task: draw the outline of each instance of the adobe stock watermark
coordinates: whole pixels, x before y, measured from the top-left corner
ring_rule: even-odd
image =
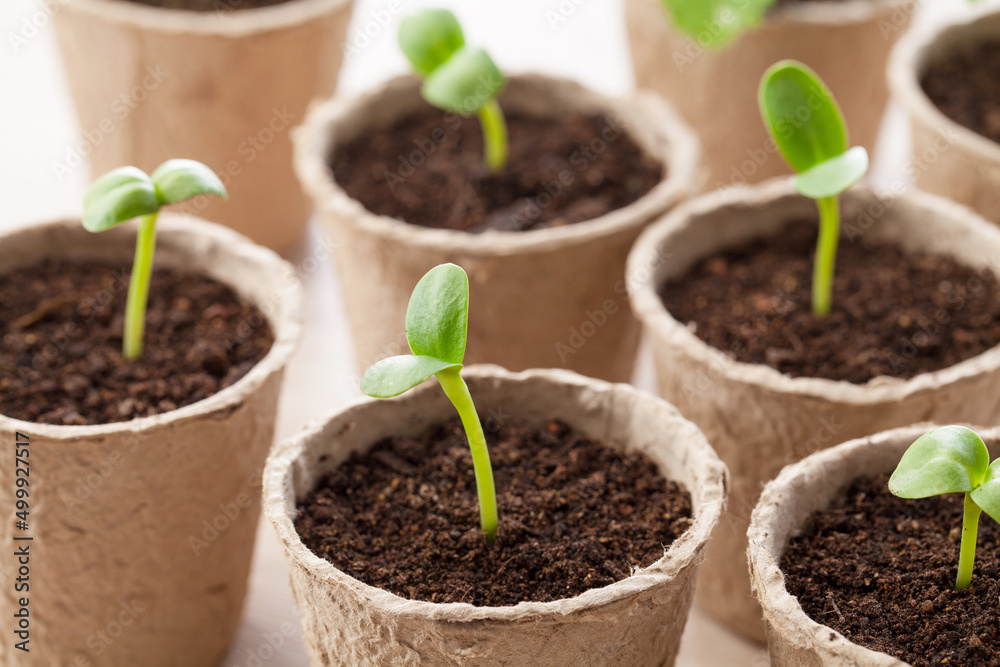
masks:
[[[127,119],[135,109],[149,97],[171,74],[162,65],[148,66],[140,83],[113,100],[110,105],[110,115],[104,117],[92,128],[81,131],[82,137],[76,144],[69,146],[63,162],[53,162],[52,169],[59,182],[83,163],[84,158],[90,155],[106,138],[117,130],[120,123]]]
[[[354,26],[346,38],[342,48],[345,62],[350,63],[355,59],[392,24],[395,18],[403,11],[401,0],[389,0],[383,8],[374,8],[369,10],[366,16],[355,15],[352,19]]]
[[[39,8],[28,16],[23,18],[17,31],[8,31],[7,38],[12,50],[15,54],[30,41],[48,27],[54,17],[70,0],[37,0]]]
[[[255,485],[259,485],[259,475],[250,475],[245,482],[245,489],[228,501],[221,503],[217,506],[215,515],[202,521],[199,532],[189,535],[188,542],[195,556],[199,556],[216,542],[225,534],[240,517],[246,514],[247,510],[254,504],[254,498],[251,492]]]
[[[563,24],[570,20],[582,6],[588,4],[591,0],[559,0],[558,4],[551,6],[544,11],[544,15],[551,31],[555,32]]]

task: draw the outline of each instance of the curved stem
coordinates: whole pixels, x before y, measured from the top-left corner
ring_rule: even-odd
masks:
[[[140,217],[134,262],[130,280],[125,317],[123,341],[123,355],[127,361],[133,361],[141,355],[143,347],[144,328],[149,287],[152,269],[155,246],[155,225],[158,214],[154,213]]]
[[[484,432],[477,412],[467,385],[456,367],[439,372],[436,376],[445,393],[457,409],[468,439],[472,456],[476,482],[482,528],[486,535],[488,542],[493,543],[498,523],[498,512],[492,468]]]
[[[506,122],[502,111],[497,101],[493,99],[483,104],[477,112],[482,126],[484,142],[484,153],[485,163],[491,172],[497,172],[505,167],[507,160],[508,138]]]
[[[973,570],[979,520],[982,510],[972,498],[970,493],[965,493],[963,524],[960,551],[958,572],[956,582],[956,589],[961,590],[970,587]]]
[[[824,316],[830,312],[832,297],[832,286],[835,261],[839,237],[839,210],[837,196],[817,199],[820,217],[820,227],[815,258],[812,291],[812,310],[815,315]]]

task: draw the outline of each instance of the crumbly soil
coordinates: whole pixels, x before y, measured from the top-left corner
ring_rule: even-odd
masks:
[[[790,541],[780,562],[787,588],[811,618],[838,631],[850,641],[889,654],[916,666],[959,665],[966,667],[1000,667],[1000,605],[1000,531],[996,522],[982,514],[972,586],[963,592],[954,590],[963,513],[963,495],[955,494],[919,500],[898,499],[887,491],[887,475],[858,479],[834,506],[815,514],[806,532]]]
[[[217,12],[221,13],[238,10],[254,9],[282,4],[296,0],[128,0],[129,2],[169,9],[177,9],[204,12]]]
[[[950,53],[946,58],[929,64],[921,80],[922,87],[931,100],[947,117],[995,142],[1000,142],[1000,79],[997,75],[1000,70],[1000,40],[995,39],[966,45]]]
[[[550,601],[569,597],[627,578],[633,569],[652,565],[691,524],[690,494],[676,483],[662,478],[651,460],[639,453],[624,454],[587,438],[557,420],[538,428],[510,418],[495,430],[485,421],[496,483],[500,522],[495,544],[488,545],[480,528],[471,455],[458,418],[426,430],[419,438],[390,438],[376,444],[367,454],[355,455],[328,476],[301,502],[295,527],[308,548],[354,578],[405,598],[435,602],[465,602],[480,606],[507,606],[523,601]]]
[[[745,363],[765,364],[791,376],[824,378],[862,384],[880,375],[908,379],[925,372],[943,369],[981,354],[1000,343],[1000,288],[993,273],[970,268],[942,255],[909,255],[893,244],[853,242],[841,237],[836,263],[832,311],[827,317],[815,317],[811,310],[812,269],[818,225],[812,221],[796,221],[770,240],[753,240],[697,263],[686,275],[661,287],[662,302],[674,318],[689,325],[700,339]]]
[[[231,288],[206,276],[165,269],[155,269],[151,280],[143,355],[135,362],[126,362],[121,353],[124,315],[130,268],[105,262],[59,263],[48,261],[0,276],[0,370],[0,414],[30,422],[66,425],[98,424],[125,421],[170,411],[206,398],[238,381],[268,353],[274,338],[268,322],[258,309],[242,302]]]
[[[461,230],[476,233],[488,230],[517,231],[561,226],[593,219],[637,201],[662,180],[665,167],[641,150],[613,118],[574,114],[559,118],[539,118],[510,112],[507,118],[510,142],[508,166],[494,175],[484,165],[481,125],[475,116],[466,119],[429,107],[399,120],[387,128],[365,134],[335,149],[329,165],[336,182],[370,211],[421,226]]]

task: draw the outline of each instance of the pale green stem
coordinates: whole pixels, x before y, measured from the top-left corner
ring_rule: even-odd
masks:
[[[498,512],[492,468],[484,432],[469,390],[458,369],[448,369],[438,373],[436,376],[447,396],[456,407],[467,435],[472,456],[480,510],[481,526],[486,535],[488,542],[492,543],[498,526]]]
[[[812,292],[812,310],[815,315],[824,316],[828,314],[831,308],[834,268],[839,236],[839,212],[837,196],[821,198],[817,200],[820,218],[820,226],[814,265]]]
[[[155,247],[155,226],[158,212],[140,217],[134,262],[130,280],[125,317],[123,343],[123,356],[130,361],[137,359],[142,353],[147,302]]]
[[[970,585],[973,572],[978,526],[979,521],[982,510],[972,498],[970,493],[965,493],[963,524],[958,571],[956,582],[956,590],[967,589]]]
[[[504,115],[497,101],[493,99],[486,102],[479,108],[478,115],[482,126],[484,142],[485,163],[491,172],[496,172],[504,168],[507,162],[508,136]]]

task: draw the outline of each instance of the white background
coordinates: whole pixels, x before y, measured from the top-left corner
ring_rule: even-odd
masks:
[[[36,0],[0,0],[0,193],[0,228],[79,214],[81,197],[89,176],[86,169],[76,170],[60,179],[52,168],[79,138],[51,26]],[[449,6],[459,15],[469,42],[485,46],[506,71],[539,71],[571,77],[605,93],[624,94],[634,89],[620,0],[401,0],[404,14],[419,6]],[[287,374],[278,427],[278,438],[284,438],[358,394],[343,310],[332,262],[325,262],[307,275],[307,329]],[[245,620],[226,666],[267,665],[295,666],[306,665],[295,608],[287,582],[283,559],[269,525],[261,524]],[[694,609],[677,663],[683,667],[768,664],[763,651],[738,640]],[[395,44],[396,18],[343,67],[338,94],[353,95],[408,69]],[[895,177],[908,150],[905,123],[899,111],[890,109],[872,172],[876,184]],[[924,0],[918,20],[933,20],[945,11],[962,11],[964,0]],[[387,0],[356,0],[356,13],[347,38],[387,4]],[[653,388],[649,372],[639,372],[636,381],[643,388]],[[24,44],[12,45],[10,34],[29,36]],[[567,15],[563,21],[553,21],[553,13]],[[310,231],[315,237],[321,233],[314,223]]]

